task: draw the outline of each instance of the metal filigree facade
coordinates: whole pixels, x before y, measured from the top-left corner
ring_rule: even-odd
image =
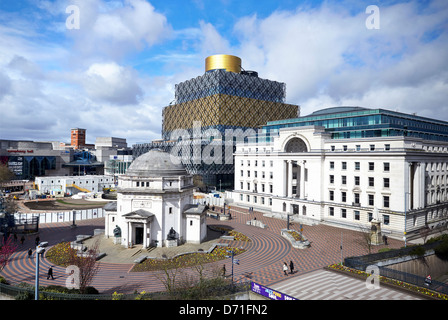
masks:
[[[175,136],[176,129],[184,129],[193,140],[195,123],[199,122],[201,135],[207,131],[214,130],[221,136],[200,139],[200,147],[189,142],[190,158],[182,161],[189,173],[201,175],[206,183],[215,186],[221,181],[222,185],[232,187],[234,167],[225,157],[229,157],[229,148],[225,146],[225,135],[227,129],[252,129],[264,125],[269,121],[298,117],[299,109],[298,105],[285,104],[286,84],[259,78],[256,72],[245,72],[237,73],[216,69],[207,72],[201,76],[175,85],[175,103],[163,108],[162,115],[162,141],[134,146],[134,157],[153,149],[158,148],[171,153],[172,148],[179,144],[179,137]],[[222,139],[222,161],[214,161],[213,163],[200,162],[191,161],[195,151],[200,152],[203,158],[205,149],[216,138]],[[231,153],[233,151],[235,141],[232,141]],[[183,148],[184,153],[188,153],[187,149]]]

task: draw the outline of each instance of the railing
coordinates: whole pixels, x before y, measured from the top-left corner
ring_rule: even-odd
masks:
[[[72,294],[53,292],[47,292],[40,290],[39,295],[40,299],[57,300],[125,300],[148,299],[153,300],[176,299],[185,299],[190,294],[189,290],[181,290],[171,293],[165,291],[161,292],[153,292],[129,294]],[[210,297],[217,297],[222,296],[223,298],[229,295],[247,292],[250,290],[250,282],[241,282],[224,286],[206,289],[205,294]],[[15,286],[0,283],[0,294],[12,297],[13,298],[27,300],[34,300],[35,292],[32,286],[22,288]]]

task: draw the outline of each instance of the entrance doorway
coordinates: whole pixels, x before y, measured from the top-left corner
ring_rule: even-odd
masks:
[[[144,227],[135,227],[135,244],[143,244]]]

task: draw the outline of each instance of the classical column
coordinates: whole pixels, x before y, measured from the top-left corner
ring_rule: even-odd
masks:
[[[292,197],[292,176],[293,178],[292,172],[292,168],[293,168],[292,164],[292,160],[288,160],[288,172],[287,177],[288,181],[287,188],[287,195],[288,197]]]
[[[132,225],[130,221],[128,221],[128,233],[127,246],[128,248],[131,247],[132,241]]]
[[[287,169],[288,169],[286,161],[283,161],[283,170],[282,189],[280,194],[285,197],[287,196],[288,190],[288,178]]]
[[[301,172],[300,173],[300,198],[303,199],[305,198],[305,161],[302,161],[300,168]]]
[[[148,247],[147,242],[147,222],[145,221],[144,223],[143,234],[144,232],[143,237],[143,248],[147,248]]]

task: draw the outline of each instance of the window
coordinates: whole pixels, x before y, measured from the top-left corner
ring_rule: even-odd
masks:
[[[241,160],[241,166],[244,166],[244,160]]]
[[[329,207],[329,216],[334,216],[334,207]]]
[[[247,202],[250,202],[250,197],[248,194],[246,197]]]
[[[266,172],[262,171],[262,179],[266,178],[265,177],[265,173]]]
[[[343,145],[343,151],[347,151],[347,145]]]
[[[356,220],[360,220],[360,211],[355,210],[354,213],[354,219]]]
[[[269,185],[270,189],[270,193],[273,193],[273,185]]]
[[[332,184],[334,183],[334,175],[330,175],[329,177],[330,179],[329,183]]]
[[[258,165],[258,160],[255,160],[255,167],[259,166]]]
[[[262,167],[265,167],[265,160],[262,160]]]
[[[355,171],[359,171],[360,169],[360,162],[355,162]]]
[[[257,171],[254,171],[254,177],[257,178]]]
[[[342,162],[342,170],[346,170],[347,168],[347,162]]]
[[[173,212],[172,207],[169,207],[169,214],[172,214]]]
[[[247,183],[247,190],[250,191],[250,183]]]
[[[250,171],[248,169],[247,173],[247,177],[250,177]]]
[[[265,184],[261,184],[262,188],[262,191],[264,194],[265,190]]]
[[[244,176],[243,171],[242,169],[241,171],[240,174],[241,172],[240,176],[243,177]]]
[[[370,211],[368,214],[368,222],[371,222],[373,218],[373,215]]]
[[[388,178],[383,178],[383,187],[385,188],[389,188],[390,186],[390,179]]]
[[[270,179],[273,179],[273,172],[270,172]]]
[[[335,151],[335,146],[333,144],[331,147],[331,151]]]
[[[264,205],[265,203],[265,198],[263,197],[261,197],[261,204]]]
[[[250,160],[247,160],[247,166],[250,166]]]
[[[334,163],[332,160],[330,163],[330,169],[334,169]]]
[[[240,182],[240,188],[242,191],[244,187],[243,186],[243,182]]]
[[[190,226],[193,226],[193,220],[190,220]]]
[[[374,185],[374,177],[369,177],[368,179],[369,183],[369,187],[373,187]]]
[[[330,201],[334,201],[334,191],[330,190],[329,193],[329,197]]]
[[[273,167],[273,161],[271,159],[270,163],[270,167]]]
[[[388,215],[383,215],[383,221],[384,225],[389,225],[390,223],[390,216]]]
[[[369,171],[373,171],[374,169],[374,162],[369,162]]]
[[[342,218],[346,218],[347,214],[347,210],[345,209],[341,209],[341,216]]]
[[[269,205],[272,206],[272,198],[269,198]]]
[[[354,203],[359,205],[360,203],[360,194],[358,193],[354,193]]]
[[[370,145],[370,151],[374,151],[375,149],[375,145]]]
[[[360,151],[361,150],[361,146],[360,145],[356,145],[356,151]]]
[[[243,201],[243,194],[240,194],[240,201]]]
[[[341,192],[341,200],[342,202],[346,202],[346,192]]]
[[[368,200],[369,206],[374,206],[374,195],[370,194],[368,196]]]
[[[385,144],[385,149],[386,151],[390,150],[390,144]]]
[[[354,179],[354,184],[357,186],[361,185],[360,184],[360,177],[359,176],[355,176]]]
[[[386,162],[383,163],[384,167],[384,171],[386,172],[389,172],[390,170],[390,163]]]
[[[389,196],[383,196],[383,207],[385,208],[389,208]]]
[[[347,181],[347,176],[343,176],[341,177],[342,179],[342,184],[345,185],[346,185]]]
[[[254,203],[257,203],[257,196],[255,196],[253,197]]]

